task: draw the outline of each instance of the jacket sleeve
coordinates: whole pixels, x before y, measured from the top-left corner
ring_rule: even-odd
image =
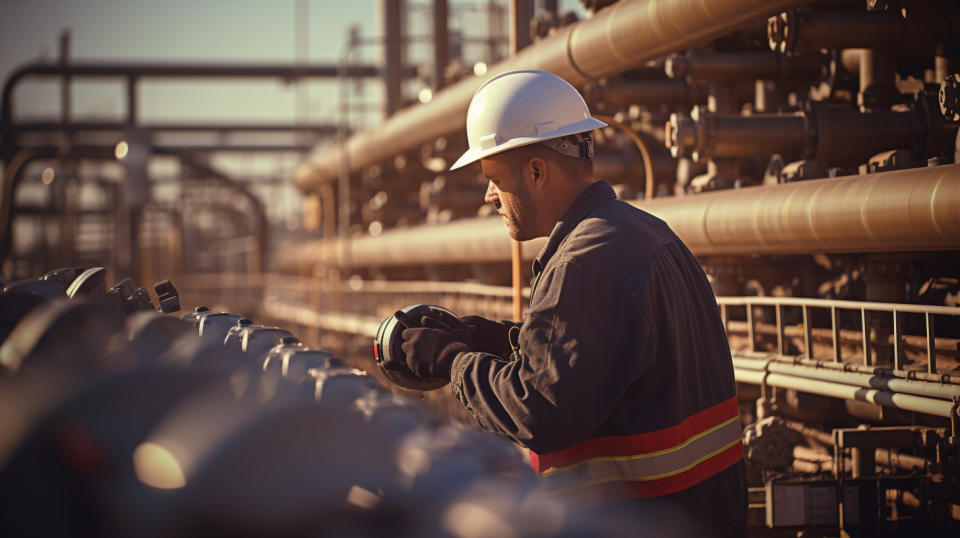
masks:
[[[625,289],[617,282],[592,268],[588,269],[573,261],[565,261],[548,268],[540,277],[537,295],[527,314],[519,335],[519,351],[511,361],[484,353],[466,352],[459,353],[452,366],[451,384],[453,392],[483,428],[505,436],[541,454],[565,448],[585,439],[598,429],[628,387],[647,370],[656,352],[650,315],[642,300],[638,301],[633,290]]]

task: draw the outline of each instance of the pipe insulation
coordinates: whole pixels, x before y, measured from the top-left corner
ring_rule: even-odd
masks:
[[[829,178],[777,185],[724,190],[689,196],[662,198],[631,203],[665,220],[695,255],[762,254],[797,254],[815,252],[880,252],[936,250],[958,250],[960,238],[960,165],[944,165],[837,178]],[[341,243],[337,240],[320,240],[299,249],[283,249],[278,258],[281,270],[301,272],[317,265],[339,265],[341,248],[353,267],[470,263],[475,262],[504,262],[510,260],[510,244],[501,217],[456,220],[452,223],[390,230],[378,236],[358,236]],[[542,238],[522,243],[524,259],[533,259],[546,240]]]
[[[302,191],[314,191],[323,183],[336,181],[341,164],[352,173],[397,154],[413,150],[438,137],[463,129],[468,105],[476,89],[490,77],[510,69],[535,67],[552,72],[576,86],[637,67],[652,59],[699,44],[790,8],[805,4],[810,0],[621,0],[590,18],[558,29],[555,35],[525,48],[515,55],[491,67],[485,77],[469,77],[439,92],[430,103],[411,106],[399,111],[377,127],[352,136],[341,146],[330,149],[300,167],[295,175],[294,182]]]

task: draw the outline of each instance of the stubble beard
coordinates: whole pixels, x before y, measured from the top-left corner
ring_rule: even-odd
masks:
[[[534,237],[531,223],[535,221],[535,211],[531,202],[529,190],[525,184],[521,183],[515,195],[511,210],[505,212],[507,219],[507,224],[508,232],[511,238],[517,241],[524,241],[532,239]]]

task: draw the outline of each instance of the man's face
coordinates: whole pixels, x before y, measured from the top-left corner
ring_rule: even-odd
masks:
[[[512,238],[519,241],[524,241],[536,237],[535,232],[536,213],[532,197],[522,172],[522,167],[503,154],[498,154],[481,160],[482,171],[489,182],[484,201],[497,207],[498,213],[502,216]]]

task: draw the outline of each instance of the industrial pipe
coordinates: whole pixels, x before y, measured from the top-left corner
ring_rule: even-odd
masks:
[[[695,114],[691,118],[674,113],[667,124],[666,143],[674,157],[692,157],[695,161],[702,162],[713,157],[749,156],[757,154],[785,154],[796,155],[803,154],[808,144],[807,121],[801,113],[752,114],[748,116],[734,115]]]
[[[784,374],[750,370],[734,367],[736,382],[760,385],[762,384],[840,399],[861,401],[878,405],[949,418],[953,416],[953,402],[937,399],[879,390],[863,388],[853,385],[816,380]]]
[[[609,116],[595,115],[596,118],[621,131],[627,135],[635,145],[641,154],[643,160],[645,184],[644,191],[644,199],[649,200],[653,199],[655,183],[651,153],[642,138],[627,125]]]
[[[774,154],[801,155],[807,158],[815,158],[822,168],[834,166],[854,166],[862,163],[877,153],[892,149],[912,149],[924,140],[914,127],[916,115],[908,111],[877,110],[863,113],[849,106],[815,103],[804,113],[778,113],[743,115],[702,114],[697,107],[691,117],[673,113],[667,125],[666,142],[675,158],[689,156],[699,162],[718,157],[743,157],[761,154]]]
[[[791,10],[770,18],[768,22],[768,39],[771,50],[789,54],[827,49],[867,48],[882,49],[928,49],[932,51],[935,46],[947,42],[947,50],[956,50],[949,42],[956,43],[958,25],[957,21],[946,16],[937,18],[903,17],[895,13],[858,11],[840,12]]]
[[[695,255],[766,254],[794,254],[816,252],[877,252],[943,250],[958,250],[960,241],[960,164],[939,166],[815,180],[772,186],[759,186],[632,203],[668,222]],[[445,225],[423,226],[387,231],[377,237],[363,236],[348,241],[354,266],[390,266],[484,262],[505,262],[511,258],[505,229],[500,218],[459,220]],[[279,259],[282,269],[289,271],[305,266],[337,264],[338,241],[321,240],[302,250],[282,252]],[[523,243],[524,258],[532,259],[543,245],[543,238]]]
[[[734,367],[746,370],[765,371],[780,373],[793,376],[854,385],[861,387],[942,399],[951,401],[955,398],[960,398],[960,385],[952,385],[927,382],[868,374],[802,366],[781,362],[733,357]]]
[[[734,82],[759,79],[764,80],[801,79],[805,80],[818,77],[825,62],[821,55],[809,55],[789,57],[772,52],[702,53],[691,50],[683,54],[674,54],[665,61],[664,70],[670,79],[686,79],[694,81],[725,82]]]
[[[336,65],[308,65],[304,66],[207,64],[168,64],[82,63],[66,64],[32,63],[18,68],[6,78],[0,98],[0,133],[3,137],[3,156],[10,158],[15,150],[15,128],[13,114],[13,100],[14,88],[27,76],[86,77],[123,77],[132,83],[143,77],[210,78],[275,78],[285,80],[319,77],[331,78],[340,75]],[[378,77],[380,72],[376,66],[363,65],[349,67],[346,74],[352,77]],[[407,68],[403,71],[407,77],[414,74],[414,68]]]
[[[509,69],[537,67],[552,72],[577,86],[642,65],[648,60],[701,43],[788,8],[808,3],[809,0],[622,0],[585,20],[559,29],[555,35],[527,47],[515,55],[493,66],[488,72],[488,78]],[[374,129],[352,136],[343,147],[329,150],[304,165],[294,179],[302,191],[316,190],[320,184],[336,180],[344,156],[352,173],[400,153],[414,150],[424,143],[463,128],[468,105],[475,91],[487,78],[475,77],[463,80],[436,95],[430,103],[405,108]]]
[[[635,105],[648,106],[671,105],[685,105],[694,101],[692,88],[684,80],[671,80],[631,80],[602,84],[595,84],[588,86],[584,89],[584,97],[591,103],[601,103],[623,106]]]

